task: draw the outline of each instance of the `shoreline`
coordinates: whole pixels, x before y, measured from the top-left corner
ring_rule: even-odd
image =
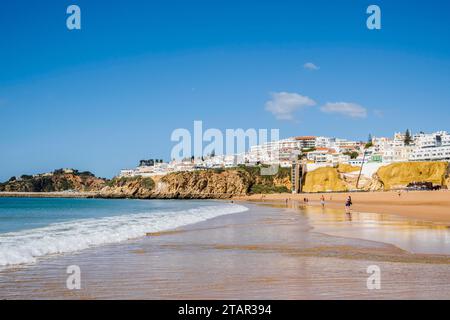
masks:
[[[99,196],[99,192],[0,192],[0,198],[95,198]]]
[[[450,191],[444,190],[439,191],[404,191],[400,193],[392,191],[380,192],[352,192],[330,193],[275,194],[253,195],[242,197],[236,197],[233,199],[254,202],[262,202],[269,201],[283,203],[295,201],[303,205],[317,207],[321,206],[320,199],[322,195],[325,197],[325,208],[338,209],[344,212],[345,208],[345,200],[350,194],[353,204],[352,211],[382,214],[389,214],[430,222],[450,225]],[[308,203],[304,203],[303,198],[308,198]]]
[[[413,219],[430,222],[450,225],[450,190],[441,190],[439,191],[402,191],[399,196],[399,191],[350,192],[311,193],[289,194],[291,193],[268,194],[238,195],[227,198],[201,197],[183,198],[181,199],[204,200],[241,201],[258,202],[264,202],[269,201],[281,203],[292,202],[296,202],[308,206],[321,207],[320,198],[323,194],[325,198],[325,207],[333,209],[344,210],[345,199],[350,195],[353,203],[352,209],[353,211],[383,214],[391,214]],[[132,197],[116,198],[112,198],[101,196],[100,192],[0,192],[0,198],[10,197],[15,198],[76,198],[87,199],[91,198],[104,199],[136,199]],[[164,197],[147,198],[154,200],[174,200],[182,198],[168,196]],[[309,199],[308,203],[303,202],[304,197]],[[141,200],[146,198],[136,198]]]

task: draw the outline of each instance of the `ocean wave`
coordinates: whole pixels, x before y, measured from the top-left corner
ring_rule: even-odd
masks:
[[[144,213],[99,218],[83,219],[68,222],[56,223],[40,228],[0,234],[0,267],[5,267],[36,262],[37,258],[54,254],[68,253],[102,245],[120,242],[145,236],[148,233],[168,230],[206,220],[223,215],[247,211],[246,207],[235,204],[226,204],[201,207],[178,211],[155,211]]]

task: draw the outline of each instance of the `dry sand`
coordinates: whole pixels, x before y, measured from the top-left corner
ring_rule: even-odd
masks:
[[[277,201],[296,200],[302,202],[304,198],[308,198],[309,202],[307,205],[320,206],[320,197],[324,195],[327,208],[341,209],[345,210],[345,200],[350,194],[353,203],[352,210],[364,212],[393,214],[415,219],[440,223],[450,224],[450,191],[446,190],[440,191],[404,191],[399,194],[398,192],[372,192],[350,193],[284,194],[254,195],[238,198],[242,200],[259,201]]]

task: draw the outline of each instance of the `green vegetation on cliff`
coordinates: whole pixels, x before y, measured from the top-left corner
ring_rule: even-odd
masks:
[[[22,175],[19,180],[15,178],[3,183],[0,183],[0,191],[13,192],[56,192],[72,190],[75,191],[97,191],[104,187],[105,183],[105,179],[95,177],[91,172],[80,172],[76,170],[72,170],[69,172],[60,169],[53,172],[53,173],[37,175],[33,176],[29,175]]]
[[[148,177],[142,177],[139,176],[135,177],[116,177],[106,183],[104,188],[100,192],[100,196],[107,198],[150,198],[152,194],[155,187],[155,182],[152,178]]]
[[[222,169],[201,170],[189,172],[176,172],[161,176],[155,176],[153,179],[136,177],[132,178],[115,178],[108,182],[106,187],[100,193],[101,197],[120,198],[176,198],[191,199],[228,198],[234,196],[245,195],[251,193],[270,193],[289,192],[290,186],[290,168],[280,168],[275,175],[267,176],[261,175],[259,167],[249,167],[241,166],[241,167]]]
[[[261,175],[261,167],[252,167],[240,166],[234,169],[237,170],[241,170],[249,173],[252,178],[249,188],[248,193],[255,194],[283,193],[290,193],[291,185],[290,176],[291,168],[286,168],[278,167],[276,174],[272,175]],[[265,167],[266,169],[269,167]]]
[[[252,194],[264,194],[283,193],[287,193],[291,191],[285,186],[274,186],[259,184],[253,184],[250,190],[251,195]]]
[[[291,189],[290,168],[279,168],[274,175],[261,175],[261,167],[252,167],[240,166],[235,168],[202,170],[187,172],[175,172],[163,176],[122,178],[117,177],[109,181],[101,178],[96,178],[91,172],[79,172],[75,170],[56,170],[52,173],[33,176],[23,175],[19,178],[13,177],[6,182],[0,184],[0,191],[19,192],[50,192],[71,190],[78,191],[98,191],[101,197],[110,198],[172,198],[195,199],[225,198],[250,194],[271,193],[288,193]],[[450,181],[448,174],[448,162],[405,162],[391,164],[380,168],[372,177],[360,177],[359,189],[370,190],[388,190],[398,188],[404,188],[412,182],[427,182],[446,187]],[[306,173],[303,186],[303,192],[335,192],[346,191],[355,189],[359,167],[341,164],[337,167],[323,167]]]

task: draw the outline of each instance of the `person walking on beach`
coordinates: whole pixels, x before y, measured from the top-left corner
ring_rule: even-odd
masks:
[[[349,214],[350,214],[350,209],[353,203],[352,202],[351,196],[348,196],[345,204],[346,209],[346,213]]]
[[[322,195],[320,199],[320,202],[323,209],[325,206],[325,197]]]

